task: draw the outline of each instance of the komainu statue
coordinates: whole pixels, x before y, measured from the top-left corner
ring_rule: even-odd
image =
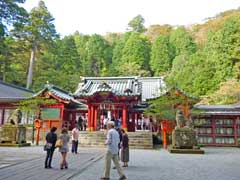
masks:
[[[19,125],[21,123],[22,117],[22,113],[20,109],[17,109],[13,111],[8,118],[5,124],[8,125]]]

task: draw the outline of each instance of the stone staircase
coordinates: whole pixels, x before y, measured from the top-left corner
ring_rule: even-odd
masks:
[[[130,149],[151,149],[153,148],[152,133],[153,132],[145,131],[139,131],[135,132],[128,132],[129,139],[129,143]],[[79,146],[82,147],[105,147],[104,143],[106,140],[106,136],[104,131],[94,131],[96,132],[81,131],[79,135]]]

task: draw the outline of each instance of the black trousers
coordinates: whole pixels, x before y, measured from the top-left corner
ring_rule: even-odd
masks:
[[[55,149],[53,148],[51,149],[49,149],[48,148],[46,157],[45,162],[45,167],[51,167],[51,165],[53,154]]]
[[[72,140],[72,153],[77,153],[78,145],[78,140],[76,141],[77,140]]]

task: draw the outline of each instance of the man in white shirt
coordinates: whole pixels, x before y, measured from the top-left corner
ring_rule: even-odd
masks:
[[[105,159],[105,166],[104,177],[101,178],[101,180],[109,180],[110,178],[110,172],[111,164],[111,160],[113,160],[115,166],[120,177],[119,180],[125,180],[126,178],[126,176],[124,175],[119,163],[118,158],[118,153],[119,149],[118,145],[120,141],[119,134],[115,129],[114,126],[114,122],[112,121],[108,121],[107,125],[108,131],[107,135],[107,139],[105,143],[106,146],[107,144],[107,151]]]
[[[78,146],[78,142],[79,132],[78,125],[76,125],[74,129],[72,131],[72,153],[78,154],[77,153]]]

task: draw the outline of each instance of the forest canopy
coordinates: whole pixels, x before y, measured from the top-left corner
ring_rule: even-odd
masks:
[[[195,96],[209,96],[218,90],[224,83],[224,90],[233,84],[227,82],[235,82],[239,88],[240,70],[240,9],[225,11],[209,19],[203,24],[196,24],[188,26],[152,25],[148,27],[144,26],[145,21],[143,16],[138,15],[125,24],[129,26],[127,32],[115,33],[86,35],[79,32],[63,37],[59,37],[54,25],[54,19],[42,0],[41,2],[27,14],[25,10],[19,6],[25,0],[14,0],[1,3],[0,12],[0,80],[29,88],[36,91],[42,88],[44,84],[48,81],[71,92],[75,90],[81,76],[164,76],[166,82],[169,87],[176,83],[183,90]],[[210,101],[217,104],[219,98],[215,97]],[[13,25],[13,29],[9,30],[6,22]],[[221,102],[233,102],[220,99]]]

